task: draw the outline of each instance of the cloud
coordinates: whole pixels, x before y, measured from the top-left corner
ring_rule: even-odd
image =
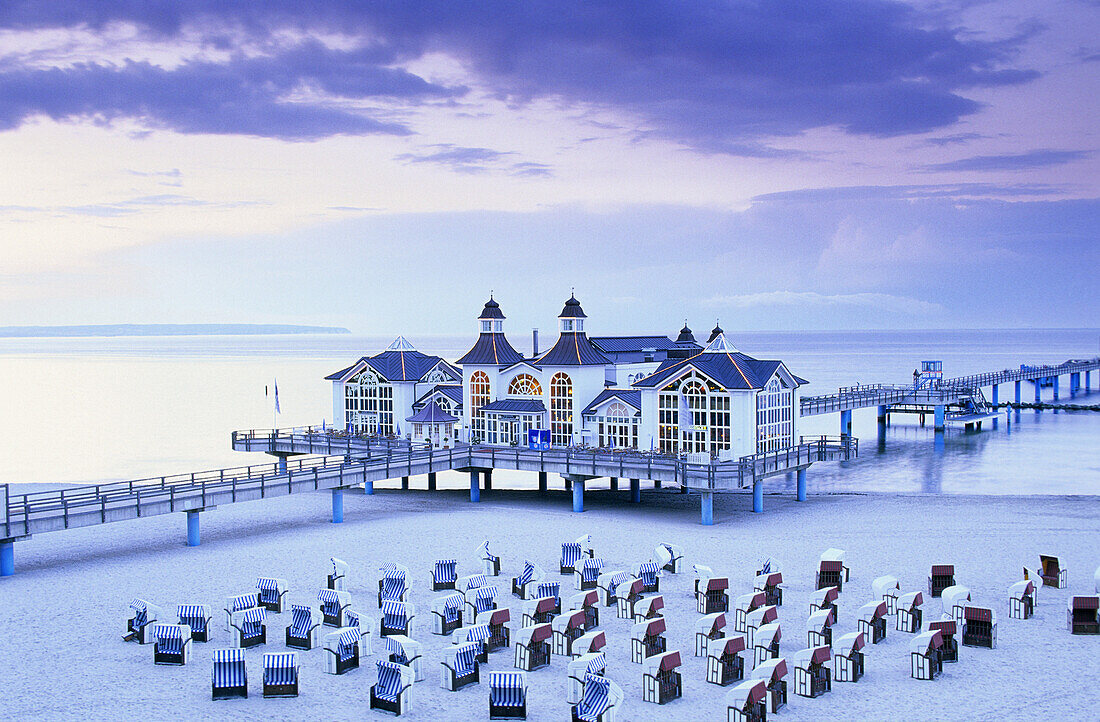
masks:
[[[1091,157],[1094,152],[1083,150],[1063,150],[1041,149],[1018,154],[984,155],[974,156],[953,161],[922,166],[920,170],[929,171],[1009,171],[1030,170],[1064,164]]]
[[[943,147],[961,144],[965,144],[973,140],[985,139],[990,136],[975,132],[966,132],[964,133],[958,133],[924,139],[919,145],[931,147]]]
[[[17,213],[31,213],[57,215],[69,215],[99,217],[114,217],[125,216],[162,208],[207,207],[220,209],[256,205],[254,202],[227,202],[217,203],[175,194],[161,194],[136,197],[115,202],[77,205],[53,206],[0,206],[0,212]]]
[[[396,161],[408,164],[433,164],[445,167],[455,172],[469,174],[481,173],[493,170],[501,170],[517,177],[546,177],[552,175],[551,167],[542,163],[530,162],[505,162],[517,153],[511,151],[501,151],[480,147],[465,147],[447,143],[427,146],[428,152],[419,153],[406,153],[395,156]]]
[[[735,295],[717,295],[703,301],[704,306],[742,310],[758,308],[777,310],[793,308],[836,309],[841,311],[864,310],[884,311],[893,314],[923,317],[943,314],[946,310],[939,304],[908,297],[879,293],[827,294],[812,292],[773,291],[759,293]]]
[[[754,203],[821,203],[858,200],[910,200],[944,198],[964,199],[977,198],[997,198],[1062,195],[1068,190],[1063,186],[1040,183],[1010,184],[992,183],[961,183],[957,184],[933,184],[866,186],[844,186],[803,189],[757,195],[750,200]]]

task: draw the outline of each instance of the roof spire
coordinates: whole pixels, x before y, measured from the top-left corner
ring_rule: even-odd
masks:
[[[720,332],[716,336],[709,341],[707,346],[702,353],[726,353],[728,354],[739,353],[738,349],[726,339],[724,333]]]

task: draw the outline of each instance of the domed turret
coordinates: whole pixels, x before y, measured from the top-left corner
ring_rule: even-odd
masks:
[[[712,342],[719,336],[725,332],[721,329],[716,320],[716,324],[709,337],[707,341],[708,345]]]
[[[689,343],[695,343],[695,339],[692,331],[688,326],[685,319],[685,325],[681,330],[679,335],[674,342],[678,344]]]
[[[504,335],[503,322],[505,316],[491,294],[490,298],[485,304],[479,317],[480,333],[478,342],[456,363],[460,364],[495,365],[504,366],[522,360],[522,355],[511,346]]]

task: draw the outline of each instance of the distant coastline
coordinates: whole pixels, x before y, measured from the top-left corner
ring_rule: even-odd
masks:
[[[0,338],[57,337],[161,336],[234,335],[322,334],[351,334],[348,329],[340,327],[264,324],[107,324],[103,325],[41,326],[0,326]]]

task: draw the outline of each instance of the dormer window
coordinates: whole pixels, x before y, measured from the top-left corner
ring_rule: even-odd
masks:
[[[492,323],[494,333],[503,333],[503,321],[499,320],[494,320]]]
[[[574,323],[573,319],[562,319],[562,332],[572,332],[574,329]]]

